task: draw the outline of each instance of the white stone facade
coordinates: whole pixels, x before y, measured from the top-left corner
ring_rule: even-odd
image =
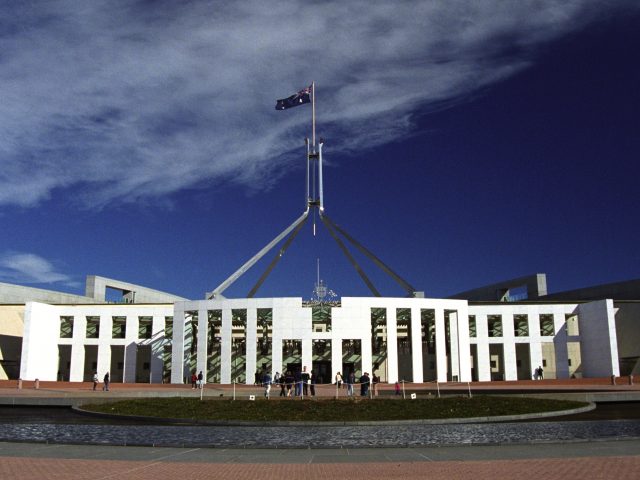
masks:
[[[27,379],[79,381],[89,381],[96,371],[101,380],[106,372],[111,372],[112,381],[134,382],[143,376],[156,383],[161,383],[163,376],[162,348],[170,343],[164,334],[166,320],[173,317],[173,305],[51,305],[29,301],[25,309],[25,322],[21,361],[20,378]],[[72,319],[71,335],[67,338],[61,332],[63,319]],[[88,335],[87,323],[92,320],[97,321],[100,327],[97,335]],[[124,335],[114,334],[114,322],[122,321],[125,326]],[[140,335],[140,319],[150,322],[151,330]],[[148,365],[140,365],[141,351],[144,351]]]
[[[536,367],[543,366],[546,378],[567,378],[571,376],[606,376],[619,374],[614,309],[611,299],[584,303],[509,303],[471,304],[465,300],[416,298],[346,298],[329,310],[303,304],[302,298],[272,298],[204,300],[148,305],[141,304],[55,305],[33,302],[26,303],[20,375],[23,379],[86,381],[97,371],[100,378],[109,370],[113,381],[138,381],[183,383],[192,373],[201,371],[209,382],[230,383],[234,381],[253,383],[256,370],[269,369],[272,374],[291,368],[306,368],[321,376],[325,383],[332,381],[337,372],[376,373],[384,382],[475,381],[529,379]],[[67,329],[72,322],[72,335]]]

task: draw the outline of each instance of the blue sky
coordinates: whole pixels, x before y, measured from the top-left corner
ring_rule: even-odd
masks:
[[[0,281],[81,294],[86,274],[102,275],[193,298],[202,298],[304,211],[304,137],[310,135],[310,106],[276,112],[274,103],[316,80],[318,135],[324,137],[326,213],[418,289],[436,297],[527,274],[546,272],[551,292],[640,277],[639,223],[640,95],[640,4],[634,1],[332,2],[239,2],[233,7],[214,2],[57,1],[3,2],[0,13]],[[257,296],[311,296],[319,257],[322,277],[339,296],[369,295],[365,286],[320,224],[315,238],[308,223]],[[230,297],[244,297],[266,267],[270,255],[225,293]],[[403,295],[403,291],[357,254],[383,295]]]

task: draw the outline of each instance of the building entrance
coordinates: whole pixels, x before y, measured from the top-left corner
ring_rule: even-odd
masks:
[[[312,371],[314,372],[317,385],[318,384],[323,384],[332,383],[332,378],[331,361],[314,361],[312,365]]]

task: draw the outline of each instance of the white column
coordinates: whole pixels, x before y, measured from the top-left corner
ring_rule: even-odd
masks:
[[[517,362],[514,331],[514,319],[512,311],[511,313],[501,315],[503,331],[503,352],[504,358],[505,380],[517,380]]]
[[[312,340],[307,331],[305,335],[301,340],[301,349],[302,347],[301,358],[302,368],[306,367],[308,372],[310,373],[312,369]]]
[[[471,366],[470,357],[471,353],[469,335],[469,326],[468,309],[465,304],[464,308],[461,306],[456,312],[456,318],[458,337],[458,358],[460,381],[465,382],[471,381]]]
[[[392,308],[386,308],[387,328],[387,353],[388,375],[388,383],[394,383],[398,381],[398,360],[397,337],[397,326],[396,307]]]
[[[107,371],[110,371],[111,361],[111,350],[112,328],[113,323],[112,316],[104,314],[100,316],[100,321],[97,358],[97,367],[98,377],[101,379]],[[113,371],[109,374],[112,375]]]
[[[422,348],[421,325],[421,309],[417,307],[413,307],[411,310],[411,332],[412,336],[410,340],[411,342],[413,382],[416,383],[423,383],[423,361]]]
[[[560,379],[563,378],[569,378],[568,355],[567,338],[567,334],[565,326],[566,322],[564,312],[554,312],[553,319],[554,317],[554,330],[555,334],[554,339],[554,346],[556,363],[555,367],[556,371],[556,378]]]
[[[371,336],[371,330],[369,327],[368,332],[368,336],[366,333],[361,340],[361,350],[362,372],[367,372],[370,374],[370,378],[374,377],[372,372],[373,368],[372,353]]]
[[[246,341],[246,384],[253,384],[255,371],[262,368],[257,365],[257,308],[247,308]]]
[[[478,381],[491,381],[490,354],[488,339],[488,332],[487,317],[486,313],[476,314],[477,346]]]
[[[198,309],[198,332],[197,339],[196,374],[203,373],[203,382],[206,382],[207,374],[207,359],[208,353],[207,349],[208,329],[208,311],[205,305],[204,307]]]
[[[542,345],[540,333],[540,321],[538,312],[532,312],[528,317],[530,341],[530,362],[532,374],[538,366],[542,366],[543,360],[542,349]]]
[[[173,327],[172,349],[171,356],[171,382],[174,384],[180,384],[184,383],[183,373],[184,371],[184,337],[185,325],[184,302],[178,302],[174,304]]]
[[[443,308],[439,307],[435,309],[436,342],[436,358],[437,380],[439,382],[447,382],[447,368],[446,343],[444,312]]]
[[[84,371],[85,351],[84,344],[86,337],[86,319],[85,315],[74,315],[73,334],[73,340],[71,352],[70,381],[75,382],[82,382],[84,379]]]
[[[332,334],[331,343],[331,351],[332,371],[332,375],[330,379],[326,379],[330,381],[330,383],[334,383],[336,375],[339,371],[343,376],[343,380],[345,372],[342,371],[342,338],[336,336],[335,330]]]
[[[222,311],[221,346],[221,384],[231,384],[231,348],[232,324],[231,309],[225,307]]]
[[[452,380],[456,377],[460,382],[459,357],[459,346],[458,323],[458,319],[457,312],[450,311],[449,316],[450,345],[450,350],[451,360],[450,358]]]
[[[135,383],[136,379],[137,353],[138,330],[139,324],[139,320],[137,315],[127,315],[126,320],[126,330],[124,360],[124,383]]]

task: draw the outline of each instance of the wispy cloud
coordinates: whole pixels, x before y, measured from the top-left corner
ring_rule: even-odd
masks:
[[[68,275],[58,272],[52,263],[36,254],[15,252],[6,252],[0,256],[0,280],[10,282],[28,284],[51,284],[56,283],[75,287],[79,284]]]
[[[287,112],[275,112],[274,99],[289,95],[313,80],[317,80],[321,129],[333,152],[372,147],[412,133],[412,114],[460,98],[528,66],[538,46],[621,9],[637,8],[637,2],[525,0],[511,2],[495,1],[306,2],[294,0],[279,2],[148,1],[114,0],[105,1],[55,0],[25,2],[3,2],[0,11],[0,42],[0,205],[35,206],[60,189],[88,207],[157,197],[210,181],[232,181],[267,187],[298,151],[310,118],[307,106]]]

